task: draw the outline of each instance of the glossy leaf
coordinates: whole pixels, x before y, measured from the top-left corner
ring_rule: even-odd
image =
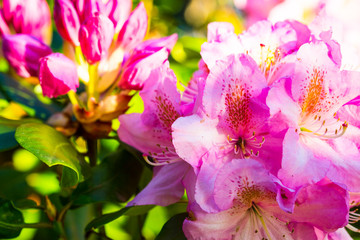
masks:
[[[23,228],[18,225],[23,224],[24,224],[24,220],[22,214],[19,210],[15,209],[11,201],[0,199],[0,237],[1,239],[6,238],[12,238],[17,237],[20,233],[22,229]]]
[[[36,122],[40,122],[39,120],[30,118],[28,119],[16,120],[12,120],[1,117],[0,118],[0,151],[3,151],[8,150],[17,146],[18,144],[14,136],[15,134],[16,128],[22,124]]]
[[[188,213],[184,212],[186,213],[181,213],[176,215],[171,218],[166,222],[158,236],[157,236],[155,240],[165,240],[169,239],[176,240],[186,240],[186,238],[182,230],[182,226],[185,219],[188,215]]]
[[[85,231],[89,231],[93,228],[97,228],[102,226],[124,215],[129,216],[135,216],[144,214],[154,207],[154,205],[143,205],[141,206],[135,206],[127,207],[123,208],[118,211],[112,213],[106,214],[103,215],[93,220],[86,226]]]
[[[38,123],[27,123],[29,124],[24,124],[17,128],[15,135],[16,139],[22,147],[29,151],[50,167],[56,165],[61,165],[70,169],[64,169],[61,183],[63,187],[68,187],[73,186],[84,179],[83,173],[86,176],[87,168],[81,156],[67,138],[53,128],[47,125]],[[75,173],[70,173],[69,171],[73,171]]]

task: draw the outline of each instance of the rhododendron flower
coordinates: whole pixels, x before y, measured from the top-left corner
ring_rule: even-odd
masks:
[[[3,41],[2,49],[3,49],[4,56],[10,64],[15,70],[19,76],[26,78],[32,76],[38,76],[39,63],[39,59],[53,52],[52,51],[51,48],[39,40],[29,35],[23,34],[16,34],[14,35],[8,35],[4,36]]]
[[[79,87],[79,82],[77,74],[76,66],[72,61],[62,54],[58,53],[54,53],[42,58],[40,61],[40,71],[39,78],[41,87],[43,91],[43,95],[52,98],[61,95],[65,94],[71,90],[76,91],[76,88]],[[66,69],[66,71],[63,70]]]
[[[303,239],[317,239],[314,226],[325,233],[331,232],[346,225],[348,220],[348,194],[346,190],[325,179],[317,184],[305,186],[295,192],[282,186],[278,179],[265,170],[264,166],[253,159],[235,159],[226,164],[220,169],[215,181],[215,187],[213,192],[215,201],[220,211],[213,213],[208,213],[202,210],[196,202],[192,202],[189,208],[190,218],[185,220],[183,227],[184,233],[188,239]]]
[[[147,187],[140,193],[135,198],[129,205],[149,204],[168,205],[177,201],[182,197],[184,188],[181,182],[185,174],[191,167],[176,154],[172,141],[171,124],[178,118],[182,116],[180,102],[180,94],[176,87],[176,78],[174,74],[168,67],[168,62],[163,65],[153,70],[140,94],[144,102],[144,111],[142,114],[136,113],[119,116],[120,125],[118,132],[119,138],[126,143],[134,147],[143,153],[146,159],[152,159],[153,163],[148,160],[150,164],[155,166],[154,171],[154,177]]]
[[[205,83],[202,101],[203,109],[194,115],[177,119],[173,125],[173,140],[176,150],[180,157],[192,165],[195,169],[199,169],[197,181],[195,199],[203,209],[210,212],[216,210],[210,195],[217,172],[223,164],[235,158],[247,158],[252,157],[264,162],[272,172],[276,173],[280,166],[281,152],[281,141],[276,136],[272,136],[268,121],[270,115],[269,110],[265,103],[266,95],[268,90],[266,80],[259,70],[256,63],[247,55],[242,54],[238,55],[231,55],[222,61],[218,61],[210,71]]]
[[[51,15],[49,7],[46,0],[29,0],[25,1],[17,0],[3,0],[2,18],[7,22],[1,21],[0,27],[3,34],[8,34],[12,32],[8,30],[11,29],[15,32],[12,33],[17,33],[28,34],[36,37],[47,44],[50,44],[51,40],[52,33],[51,28]]]
[[[249,29],[238,36],[233,33],[233,26],[228,23],[211,23],[208,27],[208,41],[202,45],[201,56],[204,61],[210,70],[215,65],[217,60],[220,60],[226,56],[231,54],[242,53],[247,54],[253,58],[256,62],[266,78],[269,86],[281,77],[285,77],[291,74],[293,69],[292,66],[294,60],[291,54],[296,51],[304,43],[308,42],[310,35],[309,29],[304,25],[295,21],[291,21],[279,22],[273,25],[270,21],[259,21],[250,27]]]
[[[271,89],[267,101],[273,115],[281,113],[284,117],[282,122],[288,127],[284,140],[283,151],[282,168],[279,172],[279,176],[288,186],[299,186],[307,183],[316,182],[326,176],[335,182],[343,183],[352,191],[359,191],[360,162],[359,157],[359,149],[353,141],[346,137],[349,123],[336,117],[336,111],[344,104],[359,95],[359,72],[340,71],[340,65],[335,62],[332,57],[339,55],[331,51],[340,51],[336,48],[332,48],[320,40],[315,42],[303,45],[296,54],[295,70],[293,77]]]

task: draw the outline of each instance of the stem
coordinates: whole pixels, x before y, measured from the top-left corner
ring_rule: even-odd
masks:
[[[62,223],[64,219],[65,215],[67,211],[71,206],[72,205],[72,201],[70,202],[66,205],[64,206],[60,212],[57,220]]]
[[[73,103],[71,104],[75,106],[76,105],[80,106],[80,108],[84,108],[87,109],[86,105],[81,101],[76,93],[72,90],[71,89],[68,93],[68,97],[69,97],[71,103]]]
[[[81,48],[80,46],[76,46],[75,49],[75,57],[76,61],[79,65],[83,65],[85,62],[85,60],[82,53]]]
[[[97,146],[98,148],[97,140],[95,139],[88,139],[87,142],[88,154],[90,166],[92,167],[96,166],[97,160]]]
[[[97,101],[98,99],[98,94],[96,91],[98,76],[97,72],[98,64],[96,63],[97,64],[93,64],[89,65],[89,80],[87,92],[88,94],[88,99],[92,98],[93,96]]]

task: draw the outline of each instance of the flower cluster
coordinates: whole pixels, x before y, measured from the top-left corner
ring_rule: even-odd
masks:
[[[67,135],[71,135],[79,128],[70,121],[73,114],[85,131],[91,136],[96,138],[106,136],[111,130],[111,120],[117,117],[128,109],[128,104],[133,94],[130,90],[140,90],[152,70],[164,64],[167,60],[170,50],[174,45],[177,39],[177,34],[162,38],[143,41],[147,33],[148,19],[146,10],[142,2],[132,11],[132,0],[111,0],[104,3],[100,0],[92,1],[86,1],[56,0],[54,4],[54,16],[55,24],[59,33],[65,41],[64,46],[64,53],[53,53],[50,47],[36,33],[43,30],[37,25],[33,24],[33,28],[37,30],[31,32],[23,31],[19,34],[11,35],[4,34],[3,41],[3,51],[5,57],[18,75],[25,78],[38,76],[43,95],[52,98],[68,94],[72,107],[66,108],[63,113],[57,114],[50,118],[48,122]],[[81,82],[85,87],[86,91],[75,93],[79,87]],[[26,1],[26,3],[17,3],[25,9],[27,3],[32,1]],[[17,15],[21,13],[14,10]],[[4,9],[8,5],[4,3]]]
[[[360,72],[346,70],[342,64],[342,53],[339,43],[332,39],[332,31],[314,32],[298,21],[284,21],[273,24],[265,20],[257,22],[240,35],[235,34],[231,24],[215,22],[208,25],[208,39],[202,46],[199,68],[183,93],[177,92],[175,75],[166,64],[152,71],[140,94],[145,104],[144,113],[119,116],[120,126],[118,133],[121,140],[141,151],[148,163],[154,166],[154,177],[147,187],[130,202],[129,206],[147,204],[168,205],[181,199],[185,188],[189,202],[188,208],[189,216],[183,223],[183,231],[188,239],[349,239],[344,227],[358,219],[357,214],[350,211],[350,206],[358,201],[354,193],[360,191],[359,112]]]

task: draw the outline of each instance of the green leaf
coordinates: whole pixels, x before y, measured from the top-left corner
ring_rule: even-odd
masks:
[[[28,119],[16,120],[12,120],[1,117],[0,118],[0,151],[3,151],[11,149],[17,146],[18,146],[18,144],[14,136],[15,134],[16,128],[22,124],[36,122],[40,122],[39,120],[30,118]]]
[[[29,193],[31,192],[31,188],[27,185],[26,178],[27,174],[20,172],[18,172],[11,168],[4,168],[0,169],[0,198],[5,198],[9,200],[17,200],[26,198]]]
[[[184,212],[186,213],[181,213],[174,216],[167,221],[158,235],[155,240],[165,240],[169,239],[176,240],[186,240],[186,238],[182,230],[182,226],[184,221],[187,216],[188,218],[188,213]]]
[[[5,97],[8,101],[13,101],[25,106],[24,110],[31,116],[45,120],[53,114],[57,112],[61,111],[61,109],[58,105],[52,104],[46,104],[39,100],[39,98],[30,90],[24,86],[18,81],[4,74],[0,73],[0,91]]]
[[[130,153],[121,148],[110,154],[102,160],[101,164],[92,169],[92,176],[84,182],[80,183],[72,195],[73,206],[83,205],[88,203],[109,201],[116,202],[126,202],[136,191],[140,180],[143,167]]]
[[[15,209],[11,201],[0,199],[0,237],[1,239],[8,238],[12,238],[17,237],[20,233],[22,229],[20,225],[20,224],[24,224],[24,220],[22,214],[19,210]]]
[[[144,214],[154,207],[154,205],[143,205],[141,206],[135,206],[127,207],[123,208],[118,211],[112,213],[106,214],[103,215],[93,220],[86,226],[85,231],[89,231],[93,228],[97,228],[102,226],[124,215],[129,216],[135,216]]]
[[[60,165],[65,167],[61,181],[62,187],[70,187],[76,185],[78,182],[83,180],[88,171],[87,167],[81,155],[76,150],[69,140],[65,136],[58,132],[53,128],[47,125],[38,123],[27,123],[29,124],[24,124],[18,127],[15,134],[16,139],[22,147],[29,151],[50,167],[56,165]],[[70,173],[71,170],[75,173]]]

